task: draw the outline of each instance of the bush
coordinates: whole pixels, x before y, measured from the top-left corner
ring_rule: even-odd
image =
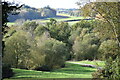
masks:
[[[102,42],[98,50],[100,54],[99,56],[102,55],[102,59],[106,61],[105,66],[103,69],[99,70],[97,70],[94,74],[93,72],[93,77],[96,78],[105,78],[106,80],[110,79],[108,80],[119,80],[120,78],[120,66],[119,68],[120,64],[120,57],[119,52],[120,54],[120,49],[117,42],[114,40],[107,40],[103,42]]]
[[[84,60],[88,59],[91,60],[96,59],[98,51],[97,53],[98,49],[99,46],[98,45],[99,39],[92,33],[88,34],[87,34],[82,37],[80,36],[78,36],[74,42],[73,49],[76,61],[77,60]]]
[[[78,28],[89,28],[90,30],[94,28],[93,27],[90,21],[85,20],[81,20],[81,21],[73,25],[72,28],[74,30]]]
[[[16,68],[29,69],[46,70],[50,70],[58,68],[63,67],[66,57],[68,51],[66,45],[66,44],[61,41],[56,40],[52,38],[50,38],[50,36],[49,32],[46,31],[42,34],[44,35],[33,37],[36,39],[31,39],[33,38],[30,32],[21,31],[17,31],[17,32],[13,34],[13,35],[6,39],[5,46],[6,44],[5,49],[5,53],[3,58],[3,62],[6,64],[9,64],[11,67]],[[24,35],[25,34],[27,35]]]
[[[100,55],[101,53],[103,57],[103,59],[108,59],[109,57],[113,57],[111,58],[115,59],[117,55],[118,55],[120,51],[118,45],[118,43],[114,40],[109,40],[102,42],[99,48]]]
[[[93,78],[105,78],[107,80],[120,80],[120,66],[119,68],[120,64],[120,57],[119,56],[114,60],[110,57],[107,59],[106,60],[105,67],[103,69],[99,69],[95,72],[92,74]]]
[[[50,19],[50,20],[49,24],[48,22],[46,26],[48,27],[49,32],[51,36],[51,37],[55,39],[63,42],[66,43],[68,42],[68,39],[70,35],[70,30],[71,32],[70,25],[69,27],[68,23],[64,22],[61,22],[57,23],[57,21],[53,19]]]
[[[71,31],[71,34],[68,40],[70,44],[72,44],[73,45],[76,38],[77,37],[81,34],[82,30],[82,28],[78,28],[75,30]]]
[[[48,30],[45,26],[41,25],[40,25],[35,29],[34,33],[38,36],[41,36],[44,32]]]
[[[44,54],[45,52],[46,57],[45,58],[45,65],[48,65],[50,69],[59,68],[64,64],[65,60],[65,56],[67,51],[66,48],[65,44],[61,42],[57,41],[53,39],[52,41],[52,39],[47,41],[46,42],[41,48],[41,50]]]
[[[34,31],[38,25],[39,24],[34,21],[26,21],[23,25],[23,30],[25,30]]]
[[[8,64],[12,67],[21,68],[25,67],[26,58],[30,56],[28,56],[29,54],[29,49],[30,47],[27,43],[27,37],[23,34],[27,34],[23,31],[21,31],[14,33],[11,37],[7,38],[7,39],[5,43],[6,46],[5,47],[4,55],[3,59],[3,63]]]
[[[54,69],[59,68],[64,65],[65,60],[67,52],[66,45],[64,43],[51,38],[46,38],[44,35],[42,38],[42,36],[36,39],[36,46],[31,48],[31,53],[30,51],[31,57],[29,58],[30,60],[28,65],[29,67],[29,69],[46,70],[48,71]]]

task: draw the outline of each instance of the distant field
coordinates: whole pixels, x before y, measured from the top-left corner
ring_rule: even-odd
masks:
[[[28,70],[20,69],[16,69],[14,68],[13,70],[15,73],[14,77],[10,78],[12,79],[4,79],[6,80],[10,80],[17,79],[15,80],[21,79],[25,79],[23,80],[28,79],[26,80],[30,79],[33,80],[31,79],[38,78],[92,78],[91,72],[92,73],[97,70],[94,68],[87,67],[83,67],[79,65],[78,64],[74,64],[66,62],[66,66],[63,68],[55,70],[49,72],[41,71]],[[94,64],[94,62],[93,61],[89,62],[91,61],[78,61],[76,62],[75,60],[76,63],[78,62],[78,63]],[[99,61],[95,61],[98,63],[99,63],[102,67],[104,63],[102,61],[102,63]]]
[[[70,26],[71,25],[72,25],[80,21],[74,21],[72,22],[68,22]]]
[[[84,19],[84,17],[79,17],[71,16],[67,14],[57,14],[57,16],[55,17],[51,17],[57,20],[58,21],[64,21],[71,20]],[[38,19],[33,21],[35,21],[43,23],[49,22],[50,20],[49,19],[51,18],[46,18],[44,19]],[[80,21],[79,20],[77,21],[70,21],[68,22],[71,26],[72,25],[76,23]],[[6,25],[10,26],[16,24],[14,22],[10,22]]]
[[[10,26],[16,24],[13,22],[8,22],[7,25]]]
[[[56,19],[58,21],[64,21],[71,20],[84,19],[84,17],[75,17],[64,14],[60,14],[57,16],[63,16],[63,15],[69,18],[65,18],[55,17],[53,18]],[[49,20],[51,18],[47,18],[48,20],[44,19],[46,20],[42,19],[44,20],[40,20],[40,22],[45,23],[45,22],[49,22]],[[71,25],[72,25],[80,21],[69,21],[71,22],[67,22]]]
[[[74,17],[75,16],[71,16],[67,14],[60,13],[56,14],[62,16]]]
[[[61,16],[62,17],[63,16],[67,18],[59,18],[55,17],[54,19],[58,20],[56,21],[60,21],[73,20],[80,19],[84,19],[84,17],[79,17],[71,16],[67,14],[57,14],[57,16]]]

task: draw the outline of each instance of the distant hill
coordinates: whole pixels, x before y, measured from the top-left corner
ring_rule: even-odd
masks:
[[[24,5],[21,9],[19,14],[17,15],[12,15],[10,14],[8,18],[9,21],[12,22],[17,20],[18,19],[32,20],[36,19],[40,19],[50,17],[56,17],[57,10],[56,12],[56,10],[49,7],[49,6],[42,8],[38,9],[33,7],[27,6],[29,5]]]
[[[56,11],[57,9],[57,13],[68,14],[71,16],[78,16],[76,17],[81,16],[81,10],[80,9],[72,8],[67,9],[63,8],[57,8]]]

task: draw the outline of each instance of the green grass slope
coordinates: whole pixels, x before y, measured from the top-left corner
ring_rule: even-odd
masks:
[[[100,67],[104,67],[105,63],[104,61],[92,61],[85,60],[81,61],[68,61],[68,63],[78,63],[85,64],[89,64],[94,65]]]
[[[94,68],[87,67],[83,67],[77,64],[74,64],[66,62],[66,66],[63,68],[54,70],[49,72],[41,71],[30,70],[18,69],[13,68],[13,70],[15,74],[14,76],[9,79],[10,80],[17,79],[17,80],[20,79],[25,79],[23,80],[28,79],[43,78],[92,78],[92,77],[91,73],[97,70]],[[8,79],[4,79],[7,80],[8,80]]]

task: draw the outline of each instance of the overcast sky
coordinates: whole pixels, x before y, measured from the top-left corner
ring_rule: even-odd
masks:
[[[78,8],[80,7],[76,4],[75,3],[80,0],[5,0],[6,1],[11,1],[9,2],[13,1],[12,2],[14,1],[18,3],[21,3],[29,5],[33,7],[39,8],[44,7],[48,5],[53,8]],[[4,1],[4,0],[3,0],[3,1]]]

